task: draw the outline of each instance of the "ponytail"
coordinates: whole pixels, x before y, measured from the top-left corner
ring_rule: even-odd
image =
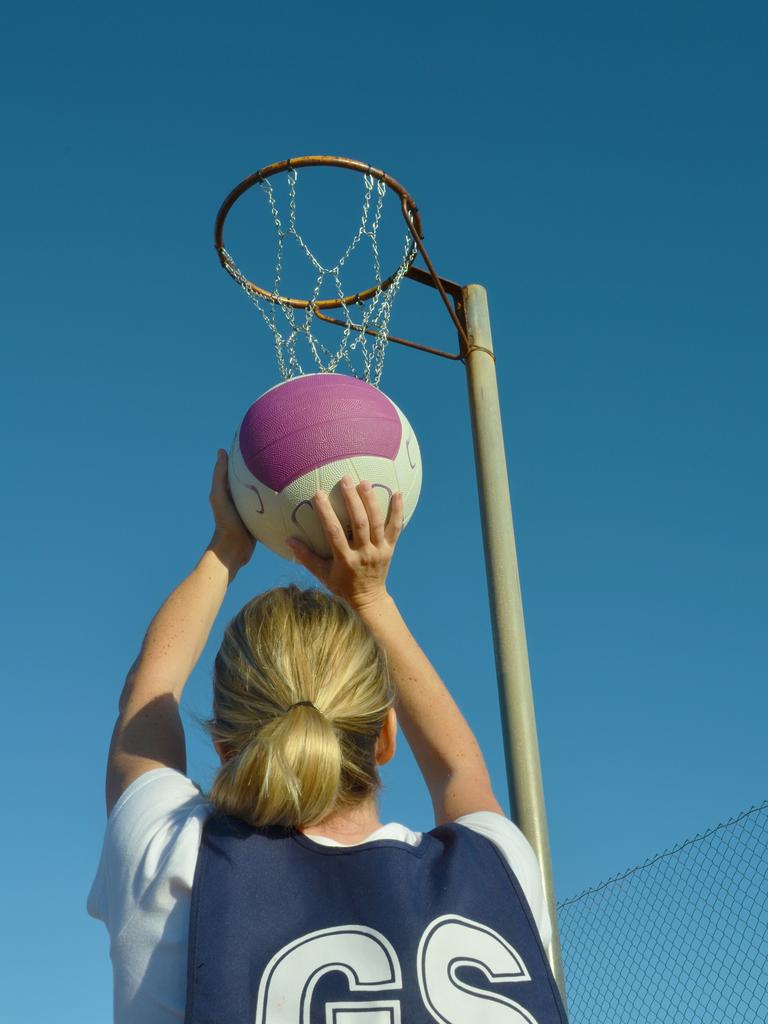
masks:
[[[317,823],[338,809],[349,807],[375,792],[379,785],[375,761],[375,743],[394,697],[383,651],[361,619],[346,602],[317,590],[304,591],[294,586],[268,591],[245,606],[227,628],[214,668],[214,718],[207,724],[210,733],[228,755],[214,781],[210,797],[216,808],[254,825],[305,826]]]
[[[289,826],[303,820],[318,821],[330,814],[336,806],[342,770],[342,755],[339,739],[331,723],[314,707],[298,705],[263,725],[237,754],[224,764],[215,781],[211,794],[212,802],[226,813],[253,822]]]

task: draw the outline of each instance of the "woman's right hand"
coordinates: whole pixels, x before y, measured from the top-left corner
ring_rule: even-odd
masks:
[[[403,526],[403,501],[401,492],[396,492],[391,499],[388,516],[385,522],[370,481],[363,481],[355,487],[351,476],[344,476],[341,482],[342,495],[349,515],[351,539],[347,537],[326,493],[320,489],[313,498],[313,505],[331,550],[331,558],[320,557],[300,540],[292,538],[287,542],[298,562],[313,574],[330,590],[358,609],[368,606],[387,596],[386,577],[398,538]]]

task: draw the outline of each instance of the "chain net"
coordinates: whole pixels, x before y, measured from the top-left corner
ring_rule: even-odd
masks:
[[[270,178],[258,183],[265,194],[276,232],[276,254],[272,295],[267,301],[255,291],[226,249],[221,250],[225,268],[245,292],[274,336],[276,356],[283,381],[306,373],[297,351],[297,342],[305,339],[315,365],[311,372],[334,372],[343,363],[352,375],[379,387],[387,342],[388,326],[393,304],[401,284],[417,253],[417,246],[412,234],[406,230],[400,263],[387,288],[383,284],[378,236],[387,188],[384,182],[368,174],[364,175],[363,206],[357,230],[341,256],[331,265],[324,265],[314,254],[297,226],[297,170],[293,168],[287,172],[288,202],[287,225],[284,225]],[[290,306],[281,294],[286,242],[295,244],[311,266],[314,282],[308,305],[305,309]],[[369,245],[376,290],[369,299],[354,304],[355,320],[346,302],[341,274],[352,255],[364,241]],[[316,305],[323,297],[323,288],[331,289],[340,306],[331,312],[345,323],[336,350],[329,349],[316,334]],[[362,364],[362,374],[358,373],[354,363]]]
[[[557,906],[571,1024],[765,1024],[768,1020],[768,801]]]

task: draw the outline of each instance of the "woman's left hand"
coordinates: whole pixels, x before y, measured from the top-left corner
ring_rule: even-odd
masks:
[[[232,499],[228,481],[228,457],[225,450],[219,449],[214,469],[211,489],[209,499],[215,522],[215,534],[210,546],[236,571],[249,561],[253,553],[256,542],[241,519]]]

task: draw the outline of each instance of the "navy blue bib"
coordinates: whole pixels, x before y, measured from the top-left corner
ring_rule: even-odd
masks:
[[[213,816],[205,826],[194,882],[190,927],[186,1024],[434,1024],[566,1024],[566,1015],[526,900],[506,861],[490,841],[458,824],[443,825],[424,835],[418,846],[385,839],[347,848],[326,847],[295,831],[255,829],[232,817]]]

